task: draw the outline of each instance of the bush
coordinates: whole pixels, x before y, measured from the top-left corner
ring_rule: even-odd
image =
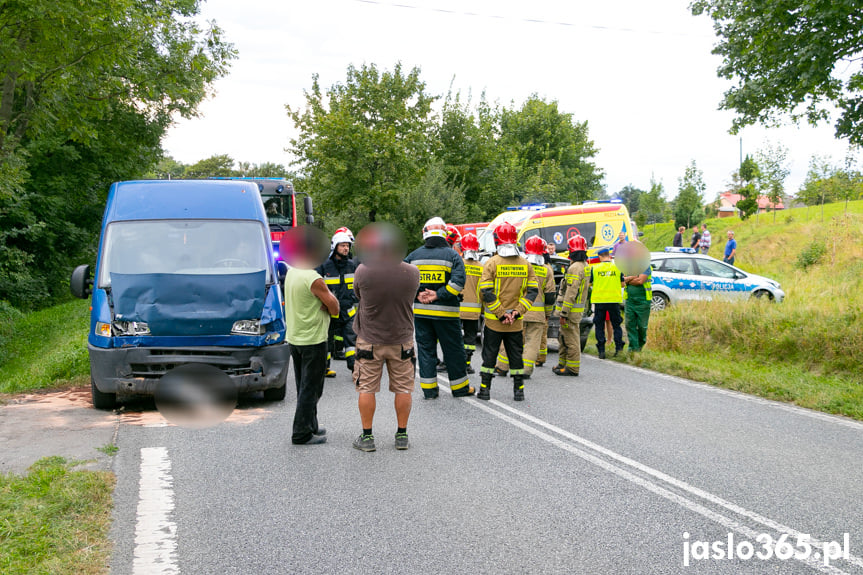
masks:
[[[798,254],[797,261],[797,267],[805,270],[814,265],[820,263],[827,251],[825,243],[821,240],[813,240]]]
[[[785,223],[788,224],[793,223],[795,220],[793,216],[794,215],[788,214],[785,218]]]

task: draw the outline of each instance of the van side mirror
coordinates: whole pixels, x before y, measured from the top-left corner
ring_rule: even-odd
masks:
[[[85,299],[90,296],[92,292],[93,280],[90,276],[90,265],[82,265],[75,268],[71,274],[70,285],[71,293],[76,297],[83,299]]]
[[[310,224],[314,223],[313,208],[312,198],[308,196],[304,196],[303,200],[304,204],[304,208],[306,215],[306,223]]]
[[[276,264],[277,275],[279,283],[283,283],[285,278],[288,271],[288,267],[286,263],[280,260]]]

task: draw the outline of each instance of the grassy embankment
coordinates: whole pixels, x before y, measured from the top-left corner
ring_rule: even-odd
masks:
[[[0,302],[0,393],[13,393],[37,389],[89,384],[89,363],[86,346],[87,335],[89,328],[89,301],[75,300],[57,306],[26,314],[20,312]]]
[[[642,354],[623,359],[636,365],[818,410],[863,419],[863,307],[863,201],[850,202],[846,215],[844,203],[825,205],[822,223],[820,208],[802,208],[776,213],[775,224],[770,213],[742,222],[736,218],[708,220],[714,243],[709,254],[721,259],[728,229],[734,230],[738,245],[737,267],[780,281],[787,298],[781,305],[763,301],[684,303],[651,315],[647,346]],[[670,244],[675,231],[671,223],[645,227],[643,240],[651,250],[660,251]],[[820,260],[803,269],[801,260]]]
[[[59,457],[49,457],[36,462],[25,476],[0,474],[0,552],[0,572],[11,575],[37,573],[65,575],[79,575],[105,573],[110,551],[109,531],[114,477],[110,472],[74,471],[75,465]]]

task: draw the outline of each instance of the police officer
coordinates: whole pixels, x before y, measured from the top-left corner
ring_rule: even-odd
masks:
[[[554,303],[556,292],[556,288],[553,269],[550,264],[546,264],[544,256],[547,255],[547,244],[540,236],[532,236],[526,240],[525,245],[526,258],[531,265],[533,271],[537,278],[539,292],[536,299],[525,313],[523,319],[523,329],[524,347],[523,351],[524,379],[530,378],[538,361],[543,338],[548,328],[546,316],[546,308],[551,309]],[[509,369],[507,352],[503,349],[499,352],[496,367],[496,373],[503,375]]]
[[[462,325],[464,350],[466,355],[467,373],[470,374],[474,373],[471,363],[472,356],[476,349],[476,344],[478,337],[481,308],[478,285],[482,274],[482,265],[478,258],[479,242],[475,234],[467,233],[461,238],[462,256],[466,273],[466,278],[465,286],[462,292],[462,300],[460,306],[460,316]]]
[[[623,274],[612,261],[611,248],[602,246],[597,252],[601,261],[589,268],[590,281],[593,287],[591,297],[594,310],[594,323],[598,354],[599,359],[605,359],[605,348],[606,338],[604,327],[606,312],[608,312],[612,326],[615,345],[615,357],[623,350],[624,345],[621,326],[620,307],[622,300]]]
[[[501,343],[503,343],[512,369],[515,401],[524,401],[522,318],[539,294],[538,283],[531,265],[519,254],[517,246],[517,231],[513,225],[505,222],[494,228],[493,237],[498,252],[483,265],[483,272],[479,286],[484,308],[485,326],[483,339],[480,399],[489,400],[491,383],[494,374],[495,362]]]
[[[439,393],[436,372],[438,342],[442,349],[452,393],[456,397],[473,395],[475,390],[469,384],[466,368],[466,359],[462,339],[459,296],[466,282],[465,269],[462,259],[447,243],[446,223],[438,216],[427,221],[423,228],[424,245],[408,255],[405,261],[416,266],[420,272],[420,286],[414,305],[414,317],[420,375],[420,385],[427,400],[437,398]]]
[[[327,377],[335,377],[336,373],[330,366],[330,360],[336,349],[336,342],[342,343],[348,369],[353,372],[356,350],[356,336],[353,329],[353,321],[356,311],[357,300],[353,290],[354,275],[357,265],[351,254],[351,250],[354,238],[347,228],[340,228],[332,237],[330,257],[320,266],[316,270],[323,278],[327,286],[339,301],[340,307],[339,315],[331,317],[328,338]]]
[[[565,274],[564,279],[561,283],[558,299],[555,307],[559,310],[560,321],[559,344],[559,358],[558,365],[552,370],[556,375],[565,376],[578,376],[580,369],[580,324],[587,298],[589,286],[589,276],[587,272],[587,247],[585,238],[579,234],[570,238],[568,242],[569,256],[571,263]]]

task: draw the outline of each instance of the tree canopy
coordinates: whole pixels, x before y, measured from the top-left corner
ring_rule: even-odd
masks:
[[[703,181],[702,171],[698,169],[694,160],[685,169],[684,176],[679,179],[679,191],[674,203],[673,211],[675,220],[675,225],[689,227],[699,223],[704,219],[703,196],[706,187]]]
[[[863,11],[859,0],[696,0],[690,5],[693,15],[707,14],[713,19],[715,31],[720,40],[713,51],[724,59],[717,73],[723,78],[736,80],[736,84],[726,92],[720,108],[736,111],[732,134],[744,126],[757,123],[776,124],[786,115],[795,120],[803,118],[814,124],[829,118],[832,105],[839,111],[835,124],[837,137],[848,139],[852,144],[863,145],[863,42]]]
[[[62,280],[72,266],[93,257],[105,195],[111,181],[140,177],[161,156],[161,138],[176,116],[193,117],[214,80],[224,74],[235,53],[214,23],[203,28],[193,19],[199,12],[198,0],[83,2],[76,0],[0,0],[0,181],[0,236],[0,298],[25,308],[68,292]]]
[[[410,238],[414,218],[408,217],[407,198],[414,198],[428,205],[454,206],[456,198],[461,208],[437,214],[455,221],[491,219],[508,206],[526,201],[579,201],[603,195],[603,172],[592,162],[597,150],[588,136],[588,123],[575,121],[572,114],[559,111],[557,102],[531,96],[518,109],[489,104],[483,96],[475,107],[452,92],[444,99],[439,117],[432,112],[432,103],[439,97],[428,94],[417,67],[406,73],[398,63],[391,71],[380,71],[374,64],[348,68],[346,80],[324,91],[315,75],[303,108],[288,106],[288,114],[300,132],[288,149],[295,154],[305,188],[314,196],[328,228],[347,225],[360,227],[372,219],[387,219],[403,227]]]

